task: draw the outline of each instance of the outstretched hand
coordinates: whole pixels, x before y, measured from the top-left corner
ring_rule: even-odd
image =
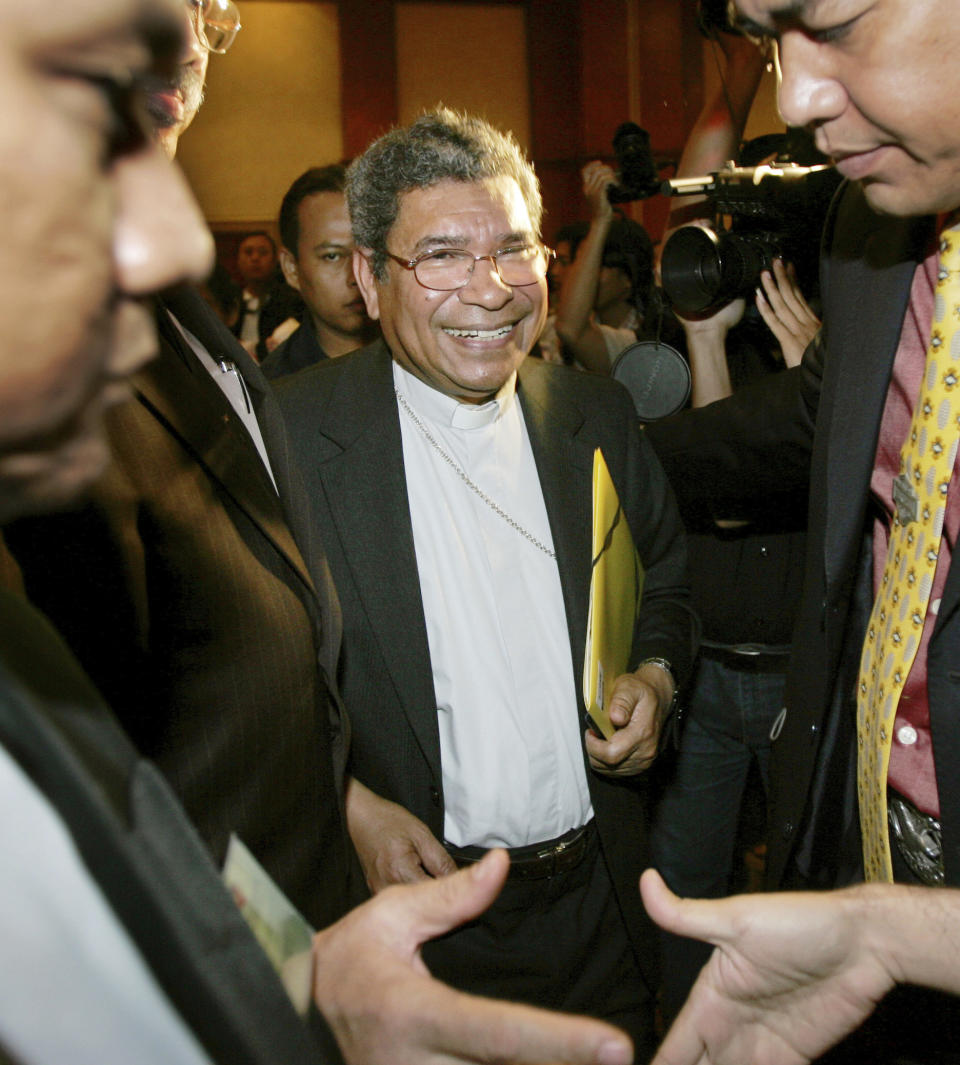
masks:
[[[482,913],[499,893],[509,868],[506,853],[497,849],[475,865],[444,878],[386,889],[314,938],[314,1000],[332,1028],[347,1065],[494,1065],[548,1063],[559,1065],[630,1065],[633,1047],[624,1032],[600,1022],[460,993],[431,977],[420,955],[421,944]]]
[[[747,1061],[765,1065],[806,1065],[859,1025],[896,982],[892,967],[870,946],[861,921],[854,918],[846,903],[849,892],[755,895],[716,900],[684,900],[671,893],[657,872],[648,869],[640,879],[641,893],[648,913],[659,925],[678,935],[706,940],[716,947],[651,1065],[744,1065]]]

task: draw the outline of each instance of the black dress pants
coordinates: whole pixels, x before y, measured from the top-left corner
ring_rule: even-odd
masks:
[[[626,1030],[635,1041],[637,1063],[648,1061],[655,1047],[654,1022],[654,998],[641,973],[594,830],[584,859],[576,868],[548,878],[526,881],[508,880],[500,896],[482,917],[423,946],[423,957],[433,976],[467,992],[601,1018]]]

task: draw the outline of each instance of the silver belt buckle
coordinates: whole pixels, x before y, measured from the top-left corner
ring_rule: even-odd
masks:
[[[921,812],[901,796],[888,792],[888,818],[890,833],[904,861],[916,877],[926,886],[943,886],[945,879],[942,846],[941,822]]]
[[[549,859],[555,859],[561,848],[561,845],[556,844],[537,851],[534,857],[538,861],[545,861]]]
[[[568,848],[576,843],[581,839],[584,830],[581,828],[568,839],[561,839],[554,843],[537,851],[535,857],[539,860],[550,858],[555,859],[562,855]]]

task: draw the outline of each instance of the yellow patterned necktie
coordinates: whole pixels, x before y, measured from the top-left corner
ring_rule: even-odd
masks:
[[[894,513],[885,568],[870,619],[862,653],[857,696],[858,740],[858,794],[865,876],[868,881],[893,881],[887,814],[887,777],[897,704],[918,650],[927,613],[942,535],[947,495],[960,435],[960,225],[956,224],[941,233],[932,325],[923,378],[908,437],[900,452],[900,472],[893,485]]]

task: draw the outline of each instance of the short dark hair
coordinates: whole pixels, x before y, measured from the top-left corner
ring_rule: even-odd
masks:
[[[346,191],[354,238],[356,245],[373,250],[372,270],[378,281],[385,277],[387,236],[398,215],[401,195],[413,189],[427,188],[446,180],[470,183],[501,176],[512,178],[517,182],[526,205],[535,235],[539,237],[543,210],[538,181],[532,167],[512,134],[500,131],[481,118],[444,108],[421,116],[408,127],[394,129],[373,142],[348,168]]]
[[[278,226],[282,245],[296,256],[300,237],[299,208],[302,201],[312,194],[324,192],[343,192],[345,187],[346,173],[346,164],[336,163],[325,166],[309,168],[294,181],[284,196],[279,211]]]
[[[640,311],[645,307],[654,284],[653,257],[653,247],[651,239],[642,225],[629,218],[617,218],[612,223],[604,246],[602,262],[604,266],[622,269],[631,282],[630,303]]]
[[[569,243],[571,256],[575,257],[580,244],[588,232],[589,224],[583,221],[563,224],[556,232],[553,239],[553,245],[555,249],[563,242]]]

